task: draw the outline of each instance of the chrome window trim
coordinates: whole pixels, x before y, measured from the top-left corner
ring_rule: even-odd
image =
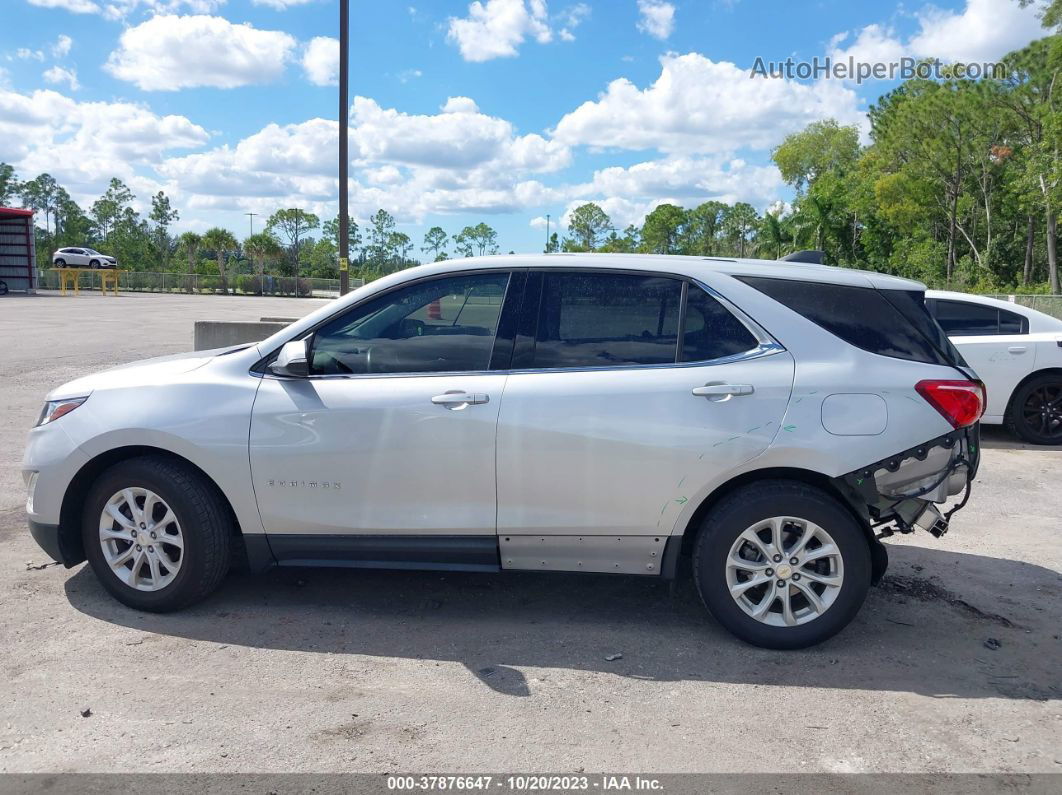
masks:
[[[694,277],[678,274],[633,270],[596,268],[586,269],[565,269],[564,273],[573,270],[595,273],[623,273],[635,275],[650,274],[679,280],[698,287],[717,300],[742,323],[757,341],[758,345],[746,351],[714,359],[683,362],[550,368],[522,368],[502,370],[449,371],[441,372],[434,371],[401,373],[322,374],[293,378],[252,370],[249,374],[261,378],[283,381],[384,379],[391,378],[454,377],[492,375],[507,375],[540,373],[599,372],[637,370],[678,369],[722,365],[753,360],[782,352],[787,349],[746,313],[712,287]],[[412,280],[367,298],[367,301],[416,283],[456,274],[443,274]],[[470,273],[509,271],[510,276],[520,268],[486,268],[467,271]],[[307,332],[311,334],[341,313],[337,312]],[[360,303],[346,308],[345,312],[353,311]]]

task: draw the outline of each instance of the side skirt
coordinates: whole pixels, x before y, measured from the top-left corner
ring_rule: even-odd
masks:
[[[419,536],[270,534],[267,539],[279,566],[298,567],[331,567],[385,569],[470,571],[496,572],[501,570],[497,536]]]

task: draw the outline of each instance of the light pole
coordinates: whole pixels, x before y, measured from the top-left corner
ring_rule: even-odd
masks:
[[[253,212],[244,213],[249,217],[249,224],[250,234],[253,235],[253,218],[259,214]]]
[[[550,222],[550,214],[546,214],[546,242],[545,253],[550,253],[550,240],[549,236]]]
[[[348,207],[348,121],[349,89],[348,81],[349,61],[349,0],[340,0],[339,116],[339,242],[340,295],[345,295],[349,290],[349,230]]]

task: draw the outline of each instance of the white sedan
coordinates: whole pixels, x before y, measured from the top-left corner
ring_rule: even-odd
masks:
[[[101,253],[93,249],[85,247],[67,247],[58,250],[52,254],[53,266],[61,267],[113,268],[118,266],[115,258]]]
[[[1036,444],[1062,444],[1062,320],[1015,303],[969,294],[931,290],[926,293],[927,305],[931,313],[987,387],[987,407],[981,422],[987,424],[1004,424],[1025,441]]]

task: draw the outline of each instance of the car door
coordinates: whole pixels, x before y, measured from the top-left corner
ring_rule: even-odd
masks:
[[[494,460],[496,425],[505,373],[492,370],[492,356],[511,274],[507,271],[487,271],[419,280],[358,305],[316,329],[309,343],[310,376],[293,380],[264,375],[254,404],[250,432],[250,460],[257,503],[274,552],[282,549],[285,540],[303,548],[313,535],[327,547],[329,538],[346,535],[489,536],[492,550],[497,523]],[[507,357],[511,341],[498,349]]]
[[[926,304],[953,343],[986,386],[988,399],[985,414],[986,419],[999,421],[1005,413],[1010,396],[1019,382],[1034,369],[1036,352],[1035,346],[1028,338],[1028,321],[1018,314],[985,304],[951,299],[929,299]]]
[[[763,451],[777,432],[789,398],[793,376],[792,356],[734,313],[716,296],[690,280],[654,274],[556,270],[530,275],[498,427],[498,531],[503,567],[657,573],[663,544],[686,503],[702,496],[708,484]]]

